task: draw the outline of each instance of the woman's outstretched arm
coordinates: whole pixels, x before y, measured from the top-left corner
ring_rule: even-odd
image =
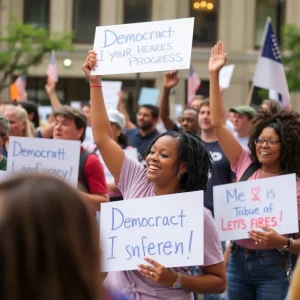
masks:
[[[90,84],[91,110],[91,122],[94,140],[97,146],[106,165],[116,181],[119,181],[122,166],[125,154],[121,148],[112,138],[110,122],[108,118],[106,109],[103,97],[101,80],[100,76],[91,75],[91,70],[95,69],[97,62],[97,56],[95,51],[92,50],[88,52],[88,55],[82,67],[82,69],[89,80]]]
[[[224,45],[222,42],[218,42],[212,49],[208,67],[210,75],[210,106],[211,122],[216,131],[217,137],[221,147],[225,154],[231,165],[236,165],[240,156],[242,152],[242,146],[238,142],[234,136],[230,131],[224,124],[224,118],[219,85],[219,73],[221,69],[226,63],[226,54],[224,51]]]

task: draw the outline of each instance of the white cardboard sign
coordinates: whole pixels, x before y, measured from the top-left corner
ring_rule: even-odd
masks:
[[[9,147],[7,165],[7,171],[12,173],[29,172],[42,172],[57,176],[77,187],[79,166],[80,148],[80,141],[55,140],[51,139],[28,138],[20,137],[9,137]]]
[[[143,257],[150,257],[166,267],[194,266],[203,264],[203,191],[183,193],[169,195],[114,202],[106,203],[101,204],[101,218],[100,225],[101,229],[102,261],[102,267],[104,272],[128,270],[136,270],[139,263],[146,263]]]
[[[122,85],[122,81],[102,81],[102,89],[104,101],[105,103],[106,109],[117,109],[118,104],[119,100],[119,92],[121,91]]]
[[[124,74],[129,73],[149,72],[170,70],[189,69],[190,65],[194,22],[194,18],[184,18],[180,19],[170,20],[128,24],[96,27],[94,45],[94,49],[97,53],[98,63],[96,70],[92,71],[92,75]]]
[[[4,181],[5,180],[9,177],[10,173],[11,172],[5,171],[0,170],[0,182]]]
[[[76,109],[81,110],[81,106],[82,102],[80,101],[71,101],[70,104],[71,107]]]
[[[295,174],[291,174],[268,178],[215,186],[213,190],[214,200],[214,210],[215,220],[220,238],[222,240],[227,240],[248,239],[248,230],[261,230],[259,226],[266,226],[272,228],[281,234],[295,233],[298,232],[298,213],[297,202],[296,179]]]
[[[235,66],[235,65],[231,64],[233,65],[227,65],[222,68],[219,74],[219,83],[220,87],[225,89],[228,88],[229,88],[231,80]]]
[[[40,118],[44,121],[48,121],[47,119],[47,115],[50,115],[53,111],[53,110],[52,106],[40,106],[38,107],[38,111]]]

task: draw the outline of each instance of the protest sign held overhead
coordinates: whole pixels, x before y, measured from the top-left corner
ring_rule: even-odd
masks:
[[[94,44],[94,49],[97,53],[98,63],[96,70],[92,71],[92,75],[121,74],[130,73],[160,71],[170,70],[187,69],[190,67],[191,54],[193,34],[194,18],[139,23],[107,26],[100,26],[96,28]]]
[[[221,88],[225,89],[229,88],[233,73],[235,66],[236,65],[227,65],[222,68],[219,74],[219,84]]]
[[[141,90],[140,97],[139,95],[138,105],[142,105],[149,104],[156,106],[158,104],[159,98],[160,90],[156,88],[152,88],[144,87]]]
[[[106,109],[117,109],[118,104],[119,100],[119,94],[121,90],[122,86],[122,81],[102,81],[102,88],[103,96],[105,103]]]

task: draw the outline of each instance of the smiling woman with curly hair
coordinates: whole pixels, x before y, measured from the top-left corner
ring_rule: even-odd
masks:
[[[298,221],[300,218],[300,115],[295,112],[283,109],[275,113],[269,112],[259,112],[254,120],[252,130],[249,137],[249,143],[250,153],[241,146],[233,135],[224,125],[222,108],[219,89],[219,72],[226,62],[226,56],[223,43],[219,42],[212,50],[209,62],[210,84],[211,122],[215,129],[220,144],[231,165],[238,181],[250,166],[253,167],[252,174],[247,180],[259,179],[295,173],[298,179],[296,183],[297,191]],[[230,259],[228,263],[228,286],[227,291],[229,300],[240,300],[242,295],[242,300],[280,300],[285,299],[288,290],[291,258],[291,254],[300,254],[300,237],[298,233],[295,240],[288,235],[280,235],[272,228],[261,225],[262,230],[250,230],[248,234],[250,239],[238,240],[232,242]],[[294,199],[275,199],[283,201],[291,201]]]
[[[284,109],[275,114],[267,112],[258,112],[253,122],[253,126],[249,136],[249,147],[251,154],[251,158],[253,162],[262,163],[260,155],[256,150],[259,143],[259,136],[265,128],[272,128],[278,137],[278,143],[285,146],[280,148],[280,164],[281,174],[289,174],[296,173],[298,178],[300,175],[300,155],[299,157],[300,149],[300,115],[293,111]]]

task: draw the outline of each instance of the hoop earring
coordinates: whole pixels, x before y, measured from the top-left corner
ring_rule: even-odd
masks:
[[[178,171],[178,180],[180,177],[180,173]]]

